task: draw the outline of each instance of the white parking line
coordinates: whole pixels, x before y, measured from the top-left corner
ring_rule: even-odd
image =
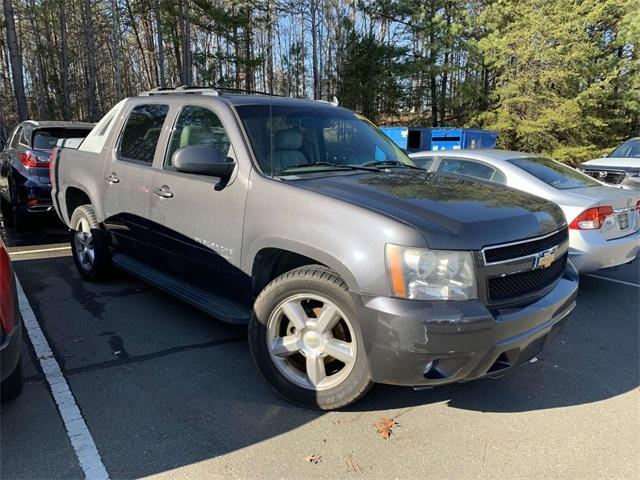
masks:
[[[593,274],[586,274],[586,276],[611,282],[621,284],[638,288],[640,288],[640,284],[625,281],[612,278]]]
[[[10,249],[9,253],[11,256],[22,255],[51,252],[56,251],[63,251],[70,250],[72,246],[65,246],[61,247],[56,247],[41,249],[29,250],[11,251]]]
[[[26,330],[56,403],[69,438],[74,450],[80,466],[84,473],[86,479],[108,479],[108,474],[100,456],[93,438],[88,428],[67,382],[38,322],[19,281],[16,276],[16,283],[21,313]]]

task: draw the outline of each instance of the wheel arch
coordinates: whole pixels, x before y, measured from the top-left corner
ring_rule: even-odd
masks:
[[[93,204],[93,203],[89,195],[82,189],[78,187],[74,186],[69,186],[65,191],[65,196],[66,218],[68,224],[71,219],[72,215],[76,208],[82,205],[89,204]]]
[[[322,265],[332,270],[344,280],[351,291],[358,291],[357,283],[353,274],[340,260],[326,253],[305,245],[275,245],[261,247],[252,257],[252,262],[250,267],[253,289],[255,296],[273,279],[286,272],[305,265]]]

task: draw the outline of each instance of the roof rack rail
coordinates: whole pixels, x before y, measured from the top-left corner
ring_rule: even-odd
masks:
[[[263,95],[281,97],[281,95],[274,94],[262,91],[239,89],[229,87],[211,86],[204,86],[184,85],[177,87],[157,87],[145,92],[140,93],[138,96],[165,95],[170,94],[180,94],[185,93],[192,94],[213,95],[217,96],[224,93],[243,94]]]

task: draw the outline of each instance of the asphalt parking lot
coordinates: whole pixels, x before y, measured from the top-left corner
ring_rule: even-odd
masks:
[[[559,338],[533,362],[502,378],[420,391],[405,388],[377,386],[362,401],[342,412],[323,413],[302,409],[281,400],[259,376],[251,363],[243,328],[226,325],[117,270],[105,284],[81,282],[67,248],[67,233],[52,220],[48,225],[26,233],[2,230],[13,257],[15,271],[77,402],[110,478],[157,476],[176,478],[609,478],[640,478],[640,408],[639,387],[640,263],[582,278],[577,309]],[[23,357],[27,381],[21,398],[1,406],[0,477],[5,478],[81,478],[83,473],[33,349],[25,342]],[[398,421],[389,440],[380,438],[372,424],[382,416]],[[321,457],[319,464],[305,461],[310,454]]]

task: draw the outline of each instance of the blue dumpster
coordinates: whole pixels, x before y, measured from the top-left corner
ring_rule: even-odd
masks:
[[[394,126],[392,127],[381,127],[382,131],[401,148],[409,152],[432,150],[470,149],[491,148],[495,148],[498,134],[494,131],[476,129],[460,128],[422,128],[412,127]]]

